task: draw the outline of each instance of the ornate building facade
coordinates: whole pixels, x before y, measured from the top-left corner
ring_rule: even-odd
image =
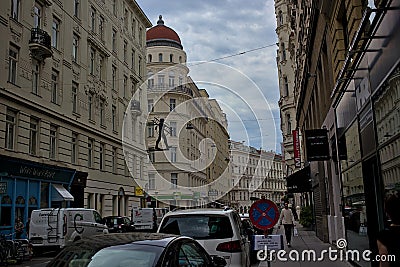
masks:
[[[146,175],[144,163],[147,157],[144,145],[136,141],[131,163],[135,165],[134,173],[130,173],[125,162],[121,144],[123,119],[126,109],[130,110],[130,100],[146,77],[145,60],[145,32],[151,23],[135,1],[58,1],[38,0],[26,1],[12,0],[0,6],[0,25],[1,41],[4,51],[0,66],[3,70],[0,81],[0,139],[2,200],[1,204],[1,232],[12,232],[14,220],[19,216],[26,222],[32,209],[70,206],[98,209],[102,215],[129,215],[131,207],[141,199],[135,193],[136,184],[131,176],[138,178]],[[141,102],[133,106],[138,112],[137,123],[146,123],[139,107],[146,107],[146,93],[142,92]]]
[[[227,175],[229,160],[227,122],[225,115],[215,100],[210,99],[205,89],[199,89],[189,76],[189,69],[186,65],[187,57],[177,33],[172,29],[164,25],[161,15],[156,25],[147,31],[147,67],[148,71],[147,88],[148,108],[149,116],[147,122],[146,142],[149,153],[149,179],[146,191],[156,199],[158,206],[203,206],[224,196],[226,187],[225,182],[229,179],[217,179],[222,176]]]
[[[262,150],[258,150],[253,147],[244,145],[243,143],[235,141],[230,141],[230,163],[233,187],[230,193],[230,200],[231,206],[235,208],[241,213],[248,213],[251,205],[255,199],[259,199],[263,196],[268,199],[280,205],[286,189],[283,166],[282,156],[275,153]]]

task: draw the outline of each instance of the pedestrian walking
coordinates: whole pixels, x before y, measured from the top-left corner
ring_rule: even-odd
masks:
[[[390,223],[389,227],[383,230],[378,234],[377,243],[378,248],[381,259],[388,259],[388,255],[394,255],[396,260],[395,262],[386,261],[380,260],[380,267],[387,267],[400,266],[398,259],[400,259],[400,211],[399,213],[400,205],[400,198],[395,195],[390,195],[385,202],[385,210],[390,219]]]
[[[292,231],[294,224],[294,216],[292,211],[289,207],[287,201],[284,205],[284,207],[281,211],[279,221],[281,226],[283,224],[288,248],[289,247],[291,247],[291,237]]]
[[[21,239],[21,235],[22,235],[24,229],[24,225],[20,218],[18,217],[17,219],[14,227],[15,231],[16,239]]]

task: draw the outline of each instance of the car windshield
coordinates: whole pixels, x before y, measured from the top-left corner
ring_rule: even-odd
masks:
[[[172,216],[165,218],[162,225],[160,229],[160,233],[166,233],[171,234],[182,235],[191,237],[195,239],[218,239],[231,238],[233,237],[233,233],[229,218],[226,216],[202,215],[180,215],[176,216]]]
[[[156,246],[138,245],[126,244],[128,245],[122,245],[104,248],[96,252],[92,250],[86,250],[81,247],[73,247],[67,248],[61,256],[60,255],[50,264],[47,266],[57,266],[80,267],[123,267],[134,266],[139,266],[141,267],[154,266],[158,260],[164,248]]]

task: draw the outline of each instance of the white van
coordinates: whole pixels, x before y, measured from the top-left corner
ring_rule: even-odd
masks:
[[[29,233],[29,239],[34,248],[47,247],[57,247],[61,248],[75,241],[87,236],[104,233],[108,233],[108,229],[99,213],[95,209],[73,208],[49,208],[47,209],[33,210],[31,214]]]
[[[135,230],[151,230],[156,231],[163,217],[168,211],[167,209],[163,208],[142,208],[134,207],[132,210],[132,223],[134,224]]]

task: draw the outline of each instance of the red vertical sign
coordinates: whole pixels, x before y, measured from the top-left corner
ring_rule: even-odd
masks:
[[[301,166],[300,146],[300,142],[298,132],[297,130],[293,130],[292,132],[293,140],[294,156],[295,166],[296,168],[300,168]]]

